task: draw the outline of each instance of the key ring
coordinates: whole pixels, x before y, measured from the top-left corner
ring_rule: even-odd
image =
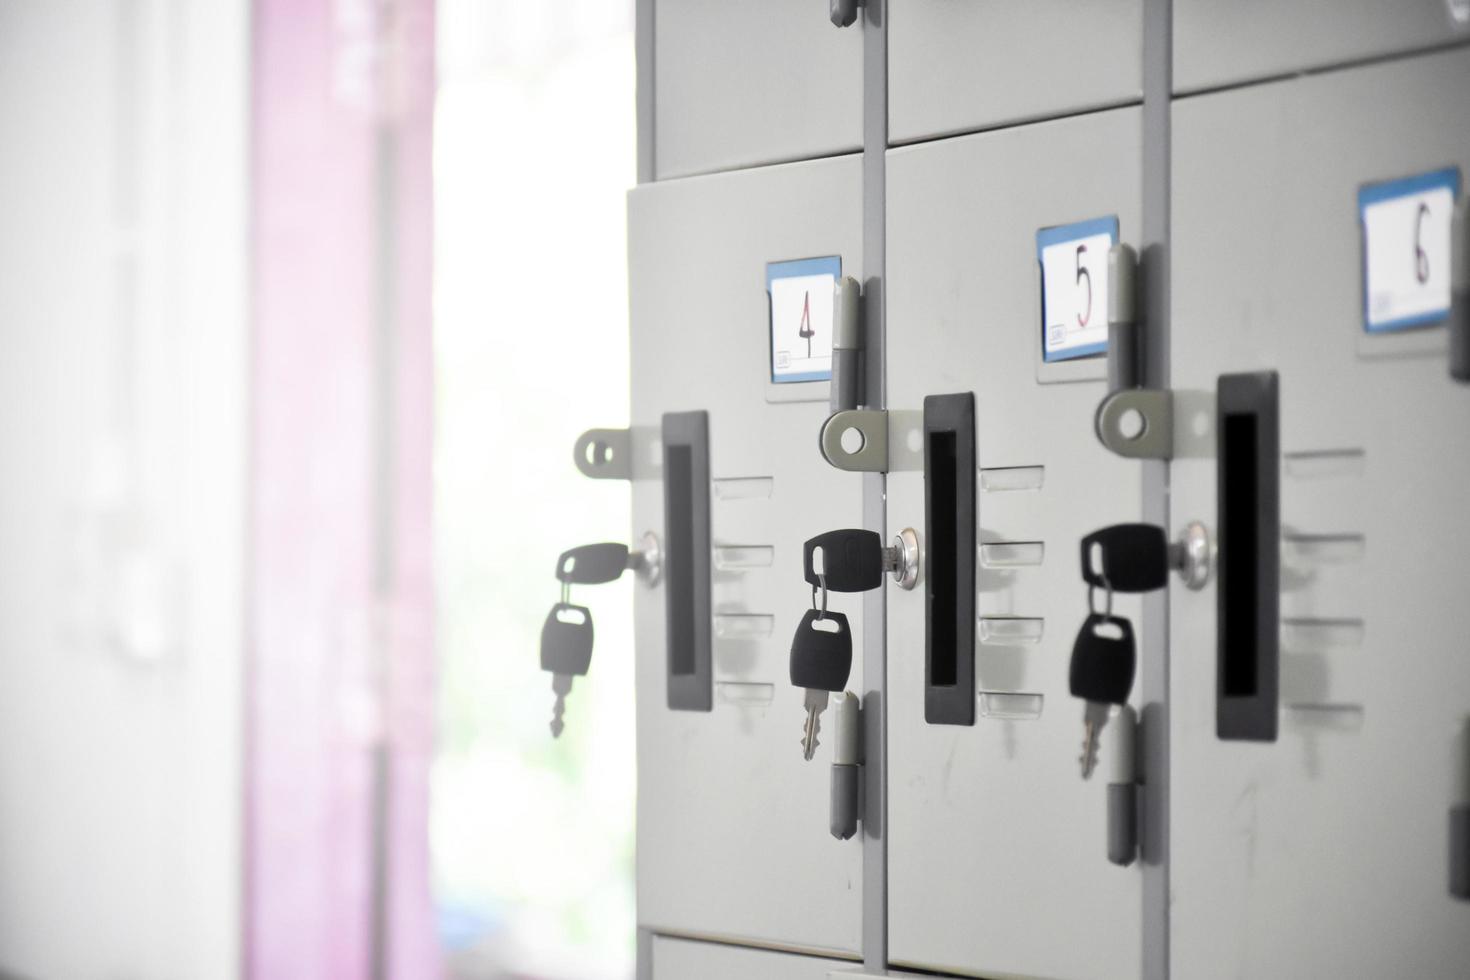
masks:
[[[1113,588],[1105,575],[1101,577],[1106,593],[1106,603],[1104,615],[1104,619],[1113,620]],[[1095,586],[1089,583],[1088,592],[1088,605],[1090,613],[1096,614],[1095,605],[1093,599]]]
[[[570,584],[564,581],[561,584],[561,605],[570,605]]]
[[[821,620],[826,618],[827,614],[827,600],[828,592],[824,574],[819,574],[818,579],[820,583],[821,599],[821,603],[819,613],[817,619]],[[813,610],[818,610],[817,600],[818,586],[814,585],[812,588],[812,606]]]

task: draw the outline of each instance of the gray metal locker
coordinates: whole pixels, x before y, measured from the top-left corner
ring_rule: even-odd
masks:
[[[1141,478],[1138,466],[1109,455],[1092,435],[1093,410],[1106,391],[1105,364],[1099,356],[1045,361],[1038,241],[1059,226],[1115,220],[1124,242],[1139,233],[1140,112],[1126,108],[888,152],[887,332],[890,440],[887,512],[890,535],[909,525],[918,530],[928,563],[914,592],[888,587],[889,951],[895,964],[968,974],[1064,978],[1138,977],[1141,969],[1141,873],[1108,863],[1106,844],[1107,779],[1099,773],[1085,783],[1078,771],[1083,705],[1068,694],[1068,657],[1089,603],[1078,560],[1080,538],[1101,526],[1140,519]],[[925,424],[926,395],[973,394],[974,435]],[[931,593],[960,611],[946,643],[926,647],[926,607],[935,608]],[[1105,335],[1104,248],[1087,258]],[[1139,622],[1140,599],[1118,594],[1113,608]],[[976,513],[976,551],[963,542],[966,511]],[[955,582],[935,577],[944,561],[953,561]],[[957,541],[949,559],[938,559],[946,541]]]
[[[1447,377],[1444,327],[1366,331],[1383,298],[1363,285],[1381,257],[1423,284],[1442,274],[1442,197],[1433,201],[1405,226],[1378,226],[1362,205],[1387,181],[1470,169],[1470,48],[1183,100],[1174,108],[1171,348],[1175,442],[1171,481],[1173,523],[1201,520],[1217,535],[1221,574],[1201,593],[1171,586],[1171,962],[1175,977],[1358,976],[1464,977],[1470,968],[1470,908],[1448,894],[1448,814],[1470,762],[1454,735],[1470,714],[1470,535],[1465,489],[1470,483],[1470,388]],[[1275,421],[1269,381],[1220,376],[1275,371]],[[1279,535],[1269,519],[1279,486]]]
[[[896,143],[1135,102],[1141,98],[1142,0],[1103,0],[1079,4],[1065,0],[901,0],[888,6],[889,139]]]
[[[820,531],[861,523],[861,482],[826,465],[817,451],[815,434],[828,412],[826,383],[773,384],[767,263],[839,259],[843,273],[861,276],[861,160],[848,157],[641,185],[629,197],[634,533],[658,532],[669,572],[655,587],[637,589],[638,912],[640,925],[655,932],[689,934],[854,956],[861,949],[862,838],[839,842],[828,835],[830,743],[809,763],[801,757],[802,693],[788,683],[791,634],[813,599],[802,577],[802,542]],[[667,413],[707,412],[707,441],[686,414],[669,423]],[[862,691],[861,646],[856,640],[850,690]],[[855,637],[862,636],[860,603],[844,603]],[[706,563],[701,576],[679,575],[679,562]],[[666,643],[670,627],[699,642]]]
[[[1336,65],[1470,39],[1470,0],[1234,0],[1224,3],[1213,0],[1173,0],[1173,77],[1175,92],[1190,92]]]
[[[654,173],[659,179],[845,153],[862,147],[862,24],[840,29],[829,20],[828,5],[818,0],[639,0],[652,5],[654,113]]]
[[[650,980],[826,980],[835,973],[851,973],[856,966],[851,962],[760,949],[746,948],[675,938],[657,936],[652,938]]]

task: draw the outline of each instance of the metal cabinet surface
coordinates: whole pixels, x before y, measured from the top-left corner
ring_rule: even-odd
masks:
[[[1470,602],[1470,531],[1464,491],[1470,480],[1470,389],[1447,377],[1443,326],[1369,336],[1364,331],[1363,250],[1357,195],[1366,184],[1454,167],[1470,175],[1470,50],[1460,50],[1189,99],[1174,108],[1171,351],[1176,443],[1171,470],[1171,519],[1218,525],[1221,437],[1215,395],[1221,373],[1271,370],[1279,374],[1280,560],[1279,726],[1274,742],[1222,740],[1217,735],[1217,668],[1240,649],[1217,641],[1217,586],[1171,589],[1171,975],[1195,978],[1254,976],[1366,976],[1465,977],[1470,959],[1470,916],[1447,891],[1447,825],[1458,771],[1470,770],[1454,746],[1454,732],[1470,714]]]
[[[827,980],[836,971],[852,971],[856,966],[852,962],[750,948],[744,948],[659,936],[652,938],[651,980]]]
[[[975,680],[973,725],[926,723],[926,569],[915,591],[888,588],[889,955],[895,964],[963,974],[1066,978],[1137,977],[1141,960],[1141,876],[1138,867],[1114,867],[1105,856],[1106,778],[1083,781],[1078,767],[1083,705],[1068,694],[1068,658],[1089,604],[1078,561],[1080,538],[1103,525],[1141,519],[1140,468],[1110,455],[1093,437],[1092,413],[1106,390],[1101,358],[1043,365],[1037,241],[1040,229],[1103,217],[1116,217],[1124,242],[1139,233],[1140,111],[1126,108],[889,151],[888,160],[887,342],[890,419],[889,534],[912,525],[930,556],[939,542],[926,526],[923,408],[925,396],[966,391],[974,396],[976,479],[976,643],[959,643],[958,658],[973,658]],[[1118,595],[1114,609],[1139,621],[1139,597]],[[1079,148],[1087,149],[1087,166],[1077,166]],[[1140,659],[1161,653],[1140,648]]]
[[[1215,0],[1173,0],[1173,75],[1175,92],[1190,92],[1410,51],[1470,39],[1470,3],[1465,0],[1234,0],[1226,4]]]
[[[1142,0],[1105,0],[1081,4],[1058,0],[1032,0],[1019,4],[1008,0],[901,0],[888,6],[889,139],[897,143],[1139,101],[1142,83]]]
[[[672,490],[661,469],[660,434],[664,413],[706,411],[708,420],[708,494],[711,547],[712,710],[671,709],[665,607],[674,574],[636,593],[639,924],[652,930],[852,954],[861,948],[862,840],[836,841],[828,831],[830,743],[810,763],[801,758],[802,693],[789,684],[789,650],[793,631],[813,599],[802,577],[802,542],[823,530],[861,524],[861,483],[824,463],[815,436],[827,413],[826,384],[802,384],[773,393],[766,263],[837,255],[846,274],[861,275],[861,161],[854,156],[643,185],[629,193],[634,535],[651,528],[666,538],[664,498]],[[848,614],[855,639],[850,690],[862,691],[861,603],[834,596],[832,605]]]
[[[782,0],[649,0],[653,5],[654,93],[654,169],[658,179],[838,154],[862,147],[862,26],[834,27],[825,2]]]

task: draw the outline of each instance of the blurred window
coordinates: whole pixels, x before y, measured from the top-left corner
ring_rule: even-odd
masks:
[[[626,426],[629,398],[624,196],[636,177],[633,4],[588,0],[549,4],[541,0],[440,0],[438,15],[439,78],[434,147],[436,414],[435,483],[438,678],[438,744],[432,779],[432,851],[440,933],[451,977],[627,978],[632,974],[634,949],[633,830],[635,785],[630,582],[577,589],[572,599],[594,611],[596,645],[590,674],[576,682],[568,699],[565,734],[552,740],[550,678],[538,669],[541,622],[559,593],[553,570],[559,552],[578,543],[629,539],[629,488],[624,482],[588,482],[570,461],[573,441],[587,427]]]

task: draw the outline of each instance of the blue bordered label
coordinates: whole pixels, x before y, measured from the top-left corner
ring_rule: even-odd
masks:
[[[769,304],[770,380],[777,384],[824,381],[831,380],[834,290],[841,273],[841,260],[839,255],[768,263],[765,269]]]
[[[1037,258],[1041,273],[1042,297],[1041,343],[1044,362],[1055,362],[1106,353],[1108,337],[1108,290],[1107,271],[1108,253],[1119,237],[1119,223],[1116,217],[1104,217],[1062,226],[1040,229],[1036,236]]]
[[[1363,251],[1362,275],[1363,325],[1367,333],[1390,333],[1434,325],[1448,317],[1451,301],[1450,250],[1452,212],[1460,189],[1460,172],[1454,167],[1416,176],[1366,185],[1359,189],[1358,202]]]

